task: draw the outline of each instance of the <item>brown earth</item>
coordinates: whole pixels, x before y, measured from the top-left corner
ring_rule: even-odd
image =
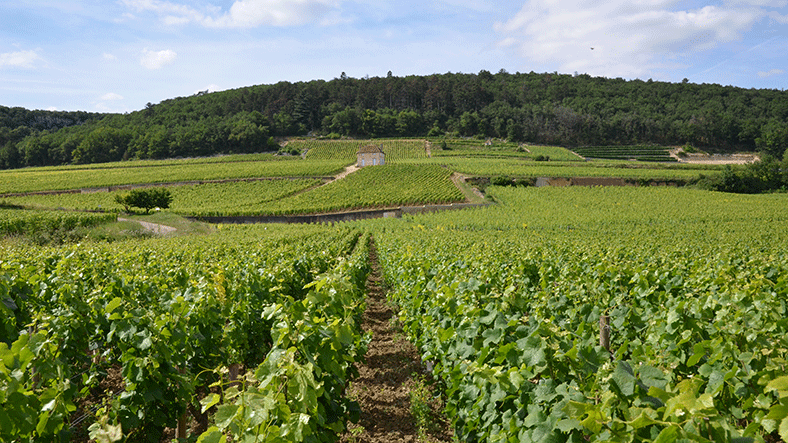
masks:
[[[370,259],[372,271],[367,281],[367,306],[364,316],[363,330],[373,332],[366,356],[366,363],[359,366],[359,377],[353,381],[347,392],[348,397],[359,402],[361,410],[359,424],[349,424],[349,431],[342,437],[341,442],[389,443],[398,442],[448,442],[452,440],[449,422],[440,414],[441,404],[432,394],[430,421],[432,428],[420,434],[410,410],[410,393],[426,376],[417,349],[405,339],[397,323],[395,312],[391,305],[387,303],[373,241],[370,247]],[[428,380],[427,387],[431,390]]]

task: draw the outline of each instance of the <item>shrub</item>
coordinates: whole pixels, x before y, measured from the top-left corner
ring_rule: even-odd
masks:
[[[490,179],[490,184],[494,186],[512,186],[513,182],[511,178],[507,176],[495,176]]]

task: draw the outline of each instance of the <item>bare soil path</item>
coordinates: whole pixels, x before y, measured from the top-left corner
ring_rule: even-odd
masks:
[[[148,222],[144,221],[132,220],[124,218],[119,217],[117,221],[133,221],[140,224],[145,230],[151,233],[159,235],[166,235],[175,232],[177,228],[169,226]]]
[[[456,172],[452,174],[451,179],[455,185],[464,193],[466,197],[466,201],[473,203],[484,201],[485,197],[484,195],[478,188],[466,185],[467,176]]]
[[[373,269],[367,281],[367,306],[364,318],[363,329],[373,333],[366,356],[366,363],[359,366],[359,376],[348,389],[347,396],[359,402],[361,409],[360,422],[349,426],[350,430],[342,438],[342,442],[384,443],[425,441],[430,442],[447,442],[452,441],[448,423],[442,422],[435,411],[435,428],[421,439],[410,411],[410,393],[417,382],[416,378],[425,373],[417,349],[404,338],[396,326],[396,317],[392,308],[386,301],[385,291],[382,284],[374,241],[370,247],[370,261]]]

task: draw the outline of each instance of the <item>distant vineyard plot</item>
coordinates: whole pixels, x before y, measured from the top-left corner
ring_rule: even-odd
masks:
[[[386,156],[386,162],[390,164],[406,159],[414,159],[427,158],[427,141],[419,139],[393,139],[389,140],[295,140],[288,142],[288,147],[297,149],[302,152],[306,151],[306,160],[342,160],[350,162],[355,162],[359,147],[371,144],[380,145]]]
[[[656,162],[674,162],[678,160],[671,156],[667,147],[651,145],[634,145],[632,146],[591,146],[574,148],[574,152],[588,158],[647,161]]]
[[[110,163],[108,168],[101,169],[94,166],[82,169],[66,168],[35,168],[0,171],[0,194],[106,187],[137,184],[185,182],[189,181],[226,180],[265,177],[319,177],[330,176],[342,170],[345,162],[333,160],[305,161],[297,157],[284,157],[276,158],[269,156],[263,160],[198,163],[191,160],[151,162],[145,168],[130,162],[129,167],[123,167],[123,163]]]
[[[556,146],[524,145],[518,143],[499,141],[490,141],[455,139],[433,140],[432,156],[449,157],[475,157],[506,158],[517,157],[525,159],[560,161],[583,161],[582,157],[565,148]]]
[[[244,181],[222,183],[209,183],[168,187],[174,198],[169,210],[182,215],[193,216],[229,216],[255,214],[263,204],[289,196],[319,184],[323,181],[317,179],[272,179],[268,180]],[[127,191],[40,195],[31,195],[5,198],[5,202],[30,208],[50,209],[63,208],[71,210],[119,212],[124,208],[114,200],[116,196],[123,194]]]
[[[451,181],[451,171],[436,165],[388,165],[363,168],[343,179],[312,190],[265,204],[255,214],[249,213],[245,215],[254,215],[258,214],[273,215],[316,213],[336,211],[349,209],[435,203],[447,203],[464,201],[464,195]]]

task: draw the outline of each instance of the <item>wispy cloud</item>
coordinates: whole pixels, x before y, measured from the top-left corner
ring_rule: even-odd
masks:
[[[634,77],[649,76],[662,71],[681,67],[680,59],[715,47],[722,43],[737,40],[759,20],[768,15],[769,11],[759,5],[766,0],[736,0],[725,2],[721,5],[682,10],[670,9],[679,3],[669,0],[654,0],[634,2],[627,0],[600,2],[588,0],[553,1],[547,0],[528,0],[520,11],[507,21],[496,23],[495,28],[501,37],[500,45],[516,50],[524,59],[536,62],[540,66],[554,66],[565,72],[579,71],[597,75]]]
[[[146,49],[143,52],[140,62],[143,67],[153,70],[162,68],[162,67],[172,63],[177,56],[177,53],[171,50],[153,51]]]
[[[310,23],[327,24],[341,23],[346,21],[338,17],[341,0],[236,0],[227,11],[214,7],[209,7],[202,10],[173,2],[157,0],[122,0],[123,4],[137,12],[152,12],[158,15],[163,23],[170,26],[196,23],[206,27],[221,28],[250,28],[267,25],[278,26],[292,26]]]
[[[102,95],[100,99],[104,101],[112,101],[123,100],[124,97],[116,93],[107,93],[103,95]]]
[[[0,68],[7,67],[14,67],[31,69],[34,68],[36,62],[43,59],[34,51],[30,50],[19,51],[6,53],[0,53]]]
[[[759,71],[757,74],[759,78],[765,78],[783,74],[785,73],[785,71],[781,69],[772,69],[768,71]]]

